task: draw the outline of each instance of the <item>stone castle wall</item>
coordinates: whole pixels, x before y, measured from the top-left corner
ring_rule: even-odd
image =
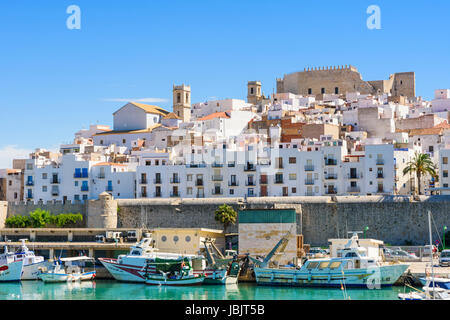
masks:
[[[433,241],[442,238],[443,225],[450,226],[450,196],[441,196],[421,197],[416,201],[406,196],[340,196],[336,197],[319,196],[315,197],[269,197],[244,199],[240,198],[175,199],[106,199],[92,200],[85,204],[67,204],[17,205],[9,206],[5,210],[5,204],[0,202],[0,221],[7,215],[28,213],[38,207],[50,211],[55,214],[64,212],[81,213],[86,217],[88,227],[122,228],[200,228],[223,229],[223,225],[214,220],[214,212],[220,205],[227,203],[237,211],[244,209],[295,209],[297,213],[297,234],[304,234],[304,242],[314,246],[327,245],[328,239],[346,237],[348,231],[361,231],[368,225],[367,237],[379,239],[393,245],[423,245],[429,243],[427,211],[431,211],[433,215]],[[238,224],[227,227],[226,233],[238,233]]]
[[[338,88],[338,94],[344,94],[347,92],[354,92],[358,91],[362,94],[390,93],[394,96],[398,96],[402,95],[410,97],[415,97],[415,76],[414,72],[396,73],[390,76],[388,80],[364,81],[361,75],[355,67],[351,66],[339,66],[337,67],[326,67],[310,69],[306,69],[300,72],[296,72],[284,75],[283,79],[277,79],[277,93],[281,93],[290,92],[295,94],[308,95],[310,94],[315,95],[321,94],[324,87],[326,94],[335,94],[335,88]],[[311,93],[308,92],[311,88]]]
[[[217,199],[182,199],[171,206],[171,200],[158,199],[132,200],[117,200],[120,208],[118,216],[118,227],[140,227],[145,226],[149,228],[166,227],[185,228],[199,227],[219,229],[223,226],[214,220],[214,211],[224,203],[231,205],[235,210],[246,209],[281,209],[294,208],[297,212],[297,233],[303,233],[305,242],[314,246],[327,244],[328,239],[332,238],[345,237],[348,231],[361,231],[368,225],[367,237],[379,239],[393,245],[403,245],[407,244],[422,245],[428,243],[428,233],[427,210],[431,210],[435,224],[433,237],[434,241],[443,235],[435,231],[441,231],[444,225],[450,225],[450,198],[445,196],[422,197],[420,201],[413,201],[408,197],[394,196],[334,197],[335,201],[330,197],[322,196],[318,197],[278,197],[248,198],[246,203],[240,198]],[[238,232],[237,224],[229,227],[226,232],[231,233]]]

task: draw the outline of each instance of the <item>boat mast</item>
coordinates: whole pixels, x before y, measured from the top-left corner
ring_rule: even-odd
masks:
[[[431,212],[432,211],[428,210],[428,214],[429,232],[430,248],[430,252],[431,268],[432,272],[431,276],[432,276],[433,292],[433,299],[435,299],[434,289],[435,287],[434,275],[433,260],[433,250],[432,239],[431,220]]]

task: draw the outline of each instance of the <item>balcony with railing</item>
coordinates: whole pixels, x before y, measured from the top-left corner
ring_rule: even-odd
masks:
[[[376,159],[376,165],[384,165],[384,159]]]
[[[142,198],[146,198],[147,196],[147,192],[141,192],[140,195]]]
[[[325,165],[328,166],[336,166],[337,164],[337,160],[335,159],[330,158],[326,158],[325,161]]]
[[[203,186],[204,184],[202,179],[198,179],[195,181],[195,185],[198,186]]]
[[[314,179],[305,179],[305,185],[314,185],[315,181],[314,183]]]
[[[247,163],[244,167],[244,171],[256,171],[256,166],[253,164]]]
[[[181,183],[180,182],[180,178],[178,177],[174,177],[170,178],[170,183],[175,184]]]
[[[350,179],[362,179],[363,177],[362,173],[355,173],[353,174],[349,173],[348,175],[347,173],[347,178]]]
[[[170,197],[179,197],[180,195],[179,191],[174,191],[170,192]]]
[[[325,180],[336,180],[337,178],[337,174],[335,173],[329,173],[325,175]]]
[[[140,179],[139,183],[142,184],[147,184],[147,179],[146,178],[144,179]]]
[[[161,184],[162,182],[161,178],[156,178],[152,181],[154,181],[154,184]]]
[[[154,197],[162,197],[162,193],[160,192],[154,192]]]
[[[228,186],[239,186],[239,182],[237,181],[229,181],[228,184]]]
[[[222,168],[223,166],[223,164],[222,163],[218,163],[214,162],[211,166],[215,168]]]
[[[304,167],[304,171],[314,171],[314,165],[305,165]]]
[[[246,186],[256,186],[256,182],[253,180],[247,180],[246,182]]]
[[[196,196],[196,198],[205,198],[205,194],[203,193],[197,193]]]
[[[105,174],[103,173],[99,173],[101,174],[98,174],[97,178],[100,179],[105,179]]]
[[[30,180],[27,180],[26,182],[26,186],[34,186],[34,181]]]
[[[330,195],[338,194],[337,193],[337,189],[335,188],[327,188],[325,192],[325,194]]]
[[[61,182],[61,180],[57,178],[52,178],[50,182],[52,184],[60,184]]]
[[[222,188],[216,188],[212,189],[212,195],[223,195],[223,191]]]
[[[52,189],[51,193],[52,195],[53,196],[59,196],[59,190],[57,189]]]
[[[257,197],[257,194],[254,193],[252,194],[247,193],[246,196],[249,197]]]
[[[274,182],[276,184],[283,184],[284,182],[283,177],[275,177]]]
[[[377,179],[383,179],[384,178],[384,174],[382,173],[377,173]]]
[[[212,175],[211,180],[214,181],[223,181],[223,175]]]
[[[347,192],[350,193],[359,193],[360,191],[360,187],[356,186],[354,187],[348,187]]]
[[[89,191],[89,187],[87,186],[81,186],[81,190],[82,192],[86,192]]]

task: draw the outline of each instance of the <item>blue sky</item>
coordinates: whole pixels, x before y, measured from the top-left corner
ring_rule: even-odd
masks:
[[[153,103],[171,110],[171,85],[183,83],[190,84],[192,89],[192,102],[204,101],[209,98],[245,98],[247,80],[261,80],[265,94],[272,94],[276,77],[308,67],[352,64],[357,67],[365,80],[387,79],[390,73],[416,71],[416,94],[431,99],[435,88],[450,88],[450,48],[448,14],[450,10],[450,2],[446,0],[425,2],[363,0],[333,1],[232,1],[176,1],[155,1],[51,0],[23,1],[1,1],[0,6],[0,120],[0,168],[6,166],[11,157],[22,155],[37,147],[56,149],[59,144],[72,141],[74,132],[93,123],[112,124],[112,113],[124,104],[114,99],[139,99],[148,98],[163,99],[163,102]],[[70,30],[66,28],[67,6],[75,4],[81,8],[81,30]],[[377,4],[381,10],[381,30],[369,30],[366,25],[368,5]]]

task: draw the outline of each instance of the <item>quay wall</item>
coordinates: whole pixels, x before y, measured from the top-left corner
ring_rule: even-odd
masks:
[[[429,243],[427,210],[431,211],[433,215],[432,229],[434,241],[442,237],[443,225],[450,226],[450,196],[422,196],[413,198],[408,196],[340,196],[334,197],[318,196],[316,197],[273,197],[251,198],[159,199],[115,199],[111,198],[77,203],[65,202],[67,203],[9,204],[5,210],[5,204],[0,202],[0,226],[4,218],[16,214],[27,214],[37,208],[49,210],[53,213],[82,213],[87,227],[122,228],[198,228],[223,229],[223,225],[214,220],[214,211],[221,205],[225,203],[231,206],[237,211],[245,209],[295,209],[297,214],[296,233],[304,235],[304,242],[316,246],[328,244],[328,239],[346,237],[348,231],[362,231],[367,226],[366,236],[381,240],[392,245],[423,245]],[[238,223],[227,228],[226,233],[238,233]]]
[[[61,201],[49,201],[45,203],[41,201],[36,203],[32,202],[11,202],[7,203],[6,218],[12,216],[17,215],[21,215],[25,216],[30,214],[29,213],[39,208],[44,210],[48,210],[51,213],[55,215],[63,213],[72,213],[76,214],[79,213],[83,215],[83,221],[78,227],[84,227],[85,225],[84,221],[86,221],[87,211],[88,206],[87,202],[77,201],[73,202],[69,200],[64,203]],[[1,204],[0,207],[0,228],[4,227],[1,223]]]
[[[320,196],[318,197],[270,197],[242,199],[238,198],[183,199],[176,201],[169,199],[147,199],[117,200],[120,209],[118,215],[118,227],[144,227],[148,228],[169,227],[184,227],[188,228],[197,227],[220,229],[222,225],[214,220],[214,212],[220,204],[226,203],[232,206],[236,211],[244,209],[283,209],[294,208],[297,213],[297,234],[304,234],[304,242],[314,246],[327,245],[328,239],[346,237],[348,231],[362,231],[365,227],[369,227],[366,233],[366,237],[382,240],[386,243],[393,245],[424,245],[429,243],[427,210],[431,210],[433,217],[432,228],[434,241],[442,237],[443,225],[450,226],[450,196],[422,196],[414,198],[406,196],[344,196],[332,197]],[[238,233],[238,227],[237,223],[228,227],[226,233]]]

